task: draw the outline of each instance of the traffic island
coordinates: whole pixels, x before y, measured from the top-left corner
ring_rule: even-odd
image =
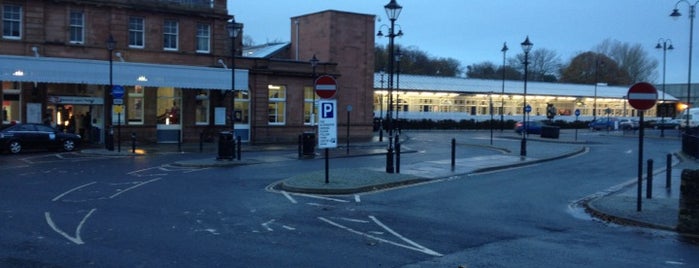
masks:
[[[428,179],[413,175],[405,174],[390,173],[368,169],[360,168],[358,169],[333,169],[329,170],[329,182],[325,184],[325,171],[322,170],[300,174],[289,178],[276,185],[274,189],[290,192],[335,195],[350,194],[373,191],[428,181]]]

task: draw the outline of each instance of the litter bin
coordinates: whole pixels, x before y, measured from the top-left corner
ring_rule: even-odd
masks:
[[[304,132],[302,135],[302,143],[303,147],[302,151],[304,156],[315,156],[315,133],[311,132]]]
[[[542,126],[541,131],[541,138],[547,138],[558,139],[559,137],[560,132],[560,128],[557,126]]]
[[[218,148],[218,155],[217,159],[226,159],[233,160],[234,157],[235,141],[233,138],[233,133],[228,131],[224,131],[219,133]]]

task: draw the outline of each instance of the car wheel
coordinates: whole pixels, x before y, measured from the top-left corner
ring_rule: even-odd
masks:
[[[9,144],[8,148],[11,153],[16,154],[21,152],[22,148],[22,146],[20,142],[18,141],[11,141]]]
[[[70,139],[66,139],[68,140],[64,140],[62,144],[64,146],[62,146],[65,151],[73,151],[75,148],[75,141],[74,141]]]

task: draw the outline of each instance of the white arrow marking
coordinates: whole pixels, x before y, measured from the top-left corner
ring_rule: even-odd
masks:
[[[49,226],[55,231],[70,241],[74,243],[79,245],[84,244],[84,242],[81,237],[81,231],[83,226],[86,221],[97,209],[93,208],[85,215],[76,228],[75,236],[71,236],[57,227],[51,218],[50,213],[45,211],[45,218]]]

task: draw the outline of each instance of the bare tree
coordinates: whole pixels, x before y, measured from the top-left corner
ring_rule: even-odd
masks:
[[[534,81],[538,81],[555,82],[559,80],[557,74],[561,67],[561,63],[560,56],[555,51],[544,48],[540,48],[534,50],[529,53],[528,58],[529,63],[528,70],[528,79]],[[510,66],[512,66],[524,74],[524,53],[521,53],[508,60]]]
[[[649,57],[647,52],[643,48],[642,44],[637,44],[633,45],[615,40],[606,39],[601,44],[597,46],[595,50],[599,53],[606,55],[618,63],[620,69],[625,70],[629,76],[631,84],[644,81],[655,81],[657,78],[657,74],[655,71],[658,66],[658,61]]]
[[[590,51],[576,55],[565,67],[561,68],[561,76],[560,81],[566,83],[589,84],[593,84],[603,82],[612,85],[627,85],[631,79],[625,70],[619,68],[617,63],[612,59],[603,54]]]

